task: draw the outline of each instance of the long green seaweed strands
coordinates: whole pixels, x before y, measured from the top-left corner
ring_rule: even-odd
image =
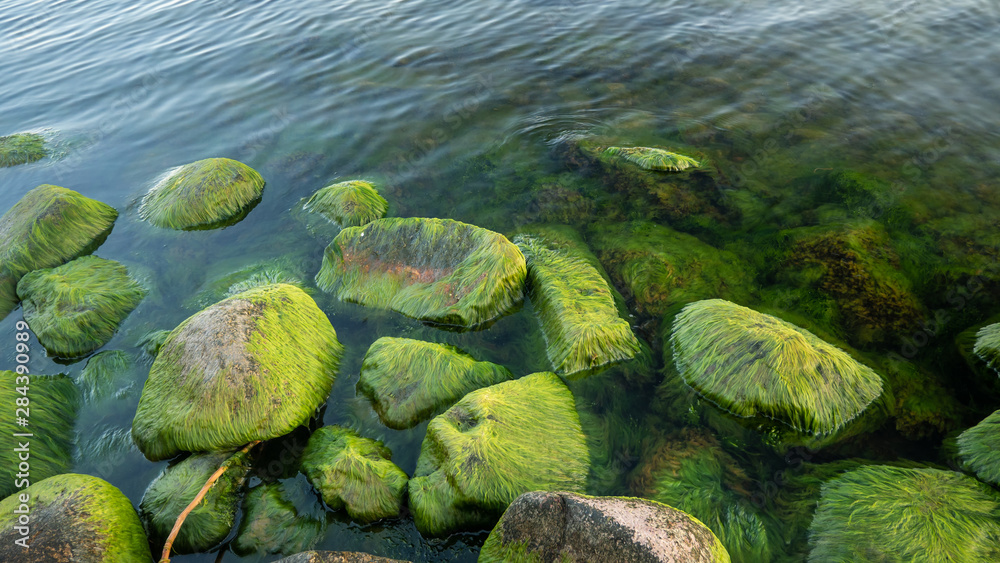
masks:
[[[41,135],[34,133],[18,133],[0,137],[0,168],[35,162],[47,156],[48,152],[45,147],[45,141]]]
[[[243,163],[225,158],[208,158],[169,170],[143,198],[139,211],[141,217],[160,227],[176,229],[186,229],[209,226],[236,217],[254,202],[260,199],[265,182],[259,173]]]
[[[364,181],[345,181],[325,187],[315,192],[303,206],[306,211],[318,213],[342,227],[360,226],[383,217],[388,209],[388,203],[378,192],[372,183]]]
[[[1000,410],[997,410],[976,425],[963,432],[957,439],[959,455],[965,465],[970,469],[982,480],[995,486],[1000,486]]]
[[[974,353],[985,362],[990,367],[1000,375],[1000,323],[996,323],[984,327],[978,331],[974,348]]]
[[[700,166],[699,162],[693,158],[656,148],[640,147],[609,147],[603,150],[605,155],[616,157],[637,165],[645,170],[664,171],[681,171],[691,168],[696,168]]]

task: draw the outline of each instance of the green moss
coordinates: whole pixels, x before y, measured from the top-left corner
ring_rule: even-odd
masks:
[[[1000,375],[1000,322],[982,327],[976,334],[976,340],[973,350],[974,354]]]
[[[19,487],[14,484],[22,479],[18,477],[17,448],[28,442],[30,458],[30,481],[34,483],[69,470],[73,465],[72,455],[74,444],[74,425],[79,405],[79,393],[72,380],[62,375],[50,376],[23,376],[11,371],[0,371],[0,404],[6,405],[9,415],[0,420],[0,448],[10,456],[10,460],[0,465],[0,498],[14,493]],[[23,427],[16,424],[17,417],[27,418],[29,426]],[[15,437],[15,433],[32,433],[32,437]],[[22,412],[15,412],[19,408],[24,408]]]
[[[963,432],[957,439],[959,456],[966,467],[973,472],[983,481],[1000,487],[1000,409],[988,416],[975,426]]]
[[[227,158],[209,158],[184,165],[168,171],[145,196],[139,209],[139,216],[157,226],[181,230],[212,228],[228,224],[232,220],[241,218],[261,197],[265,182],[257,172],[245,164]]]
[[[326,249],[322,267],[315,279],[321,290],[333,293],[340,299],[374,307],[391,309],[408,316],[436,323],[466,327],[479,326],[508,312],[522,300],[526,266],[521,252],[502,235],[481,228],[451,220],[416,218],[392,218],[376,220],[364,226],[344,229]]]
[[[891,410],[895,420],[895,428],[907,439],[922,439],[942,436],[960,427],[963,407],[950,389],[946,387],[941,377],[899,357],[890,356],[879,360],[883,368],[879,372],[884,374],[890,385],[894,404]]]
[[[546,353],[556,372],[569,377],[587,374],[607,365],[631,359],[639,352],[639,344],[628,322],[619,316],[612,290],[597,259],[589,250],[574,230],[568,227],[535,227],[518,235],[514,240],[526,258],[531,298],[541,324],[547,347]]]
[[[313,194],[305,204],[304,210],[321,214],[329,220],[343,227],[361,226],[384,216],[388,209],[388,203],[378,192],[376,188],[372,183],[364,181],[345,181],[322,188]]]
[[[202,309],[221,300],[260,286],[282,283],[296,286],[309,293],[312,289],[304,287],[305,272],[293,258],[282,257],[245,265],[234,271],[223,269],[224,274],[217,275],[210,273],[209,278],[194,295],[184,301],[184,307]]]
[[[154,545],[161,546],[169,535],[180,513],[188,506],[211,476],[224,462],[228,467],[204,497],[203,501],[187,516],[173,545],[173,553],[181,554],[205,551],[222,542],[232,529],[241,499],[243,485],[250,470],[250,455],[245,452],[216,452],[192,455],[180,462],[165,469],[148,487],[139,505],[140,516]]]
[[[696,168],[700,166],[699,162],[693,158],[657,148],[639,147],[608,147],[602,151],[605,156],[621,159],[636,165],[645,170],[666,171],[681,171],[691,168]]]
[[[119,325],[146,295],[146,290],[130,276],[127,269],[117,262],[92,256],[83,256],[56,268],[35,270],[23,276],[17,286],[18,295],[22,302],[24,317],[39,341],[51,355],[64,358],[78,358],[106,344],[114,335]]]
[[[184,451],[196,452],[229,449],[257,440],[282,436],[307,421],[325,401],[331,389],[343,349],[329,320],[310,297],[294,286],[280,284],[257,288],[222,301],[190,317],[173,330],[157,356],[144,387],[133,424],[133,438],[148,459],[165,459]]]
[[[98,563],[151,562],[152,556],[139,519],[129,499],[117,488],[101,479],[87,475],[63,474],[39,481],[19,493],[29,496],[30,534],[28,538],[31,561],[81,561]],[[28,550],[14,542],[22,537],[15,529],[19,515],[14,512],[20,505],[19,495],[11,495],[0,502],[0,561],[24,561]]]
[[[18,133],[0,137],[0,167],[9,167],[38,161],[48,155],[44,139],[41,135],[33,133]]]
[[[391,461],[391,452],[382,442],[362,437],[352,430],[337,426],[319,428],[311,437],[301,459],[301,469],[315,488],[321,493],[326,504],[335,510],[345,509],[352,519],[363,522],[398,516],[401,509],[408,476]]]
[[[88,402],[98,401],[112,396],[122,389],[131,385],[130,375],[135,365],[132,355],[126,352],[118,350],[107,350],[94,355],[88,359],[86,366],[81,372],[76,381]]]
[[[933,469],[911,469],[882,466],[869,466],[850,471],[824,484],[821,497],[810,530],[810,562],[845,561],[994,561],[1000,558],[1000,498],[995,491],[963,474]]]
[[[230,545],[234,553],[244,557],[254,554],[276,554],[289,555],[310,549],[315,546],[324,535],[327,525],[322,509],[307,485],[303,487],[296,479],[264,484],[251,489],[244,500],[243,518],[236,537]]]
[[[684,381],[709,400],[738,417],[756,417],[774,419],[805,435],[827,435],[842,429],[882,393],[882,380],[874,371],[856,361],[845,352],[821,340],[810,332],[774,317],[719,299],[691,303],[676,316],[670,338],[674,361]]]
[[[527,491],[544,490],[584,491],[588,472],[589,454],[571,393],[555,374],[543,372],[471,392],[446,412],[429,422],[414,476],[409,483],[410,504],[418,528],[423,534],[438,535],[466,527],[487,524],[496,519],[517,496]]]
[[[41,185],[31,190],[0,218],[0,318],[5,316],[17,305],[16,286],[21,277],[32,270],[55,267],[78,256],[93,251],[109,235],[118,213],[114,208],[68,189],[50,185]]]
[[[390,428],[399,429],[409,428],[441,412],[473,390],[499,383],[513,378],[511,372],[504,367],[488,362],[480,362],[464,352],[452,346],[403,338],[383,337],[372,344],[364,358],[357,387],[359,391],[369,397],[381,420]]]
[[[897,222],[901,219],[900,212],[896,209],[897,203],[896,196],[891,185],[883,180],[854,170],[846,170],[831,174],[828,178],[825,186],[826,196],[844,206],[852,216],[874,218],[893,223]]]
[[[170,330],[156,330],[143,335],[139,340],[137,345],[143,352],[150,362],[155,359],[163,345],[165,343],[171,332]]]

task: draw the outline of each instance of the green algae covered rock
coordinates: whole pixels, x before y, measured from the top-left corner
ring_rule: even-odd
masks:
[[[408,563],[401,560],[387,558],[370,555],[366,553],[338,551],[339,552],[327,551],[309,551],[300,553],[279,560],[274,563]]]
[[[316,283],[322,290],[333,293],[340,299],[374,307],[394,310],[408,316],[436,323],[466,327],[476,327],[505,314],[522,301],[526,267],[521,251],[501,234],[449,219],[409,218],[388,218],[376,220],[364,226],[344,229],[327,247],[320,272],[316,275]]]
[[[639,352],[639,344],[628,322],[620,317],[612,290],[597,259],[589,250],[575,231],[568,227],[536,227],[516,236],[514,240],[526,258],[531,298],[541,324],[546,343],[546,353],[556,372],[570,377],[587,373],[607,365],[631,359]]]
[[[216,228],[237,222],[260,200],[265,182],[257,172],[245,164],[226,158],[208,158],[169,170],[143,198],[139,211],[140,217],[159,227],[183,230]]]
[[[645,170],[662,171],[681,171],[691,168],[698,168],[701,164],[693,158],[659,148],[641,147],[608,147],[601,151],[603,156],[622,160],[633,164]]]
[[[30,482],[35,482],[68,471],[73,465],[74,427],[79,405],[79,393],[72,380],[64,376],[19,375],[11,371],[0,371],[0,404],[7,405],[9,415],[0,420],[0,446],[11,458],[0,465],[0,498],[10,495]],[[25,473],[18,469],[17,455],[25,449],[25,443],[28,450],[30,470],[29,478],[17,477],[17,473]],[[18,416],[28,421],[27,426],[17,425]],[[30,437],[18,437],[18,433],[30,433]]]
[[[267,483],[253,488],[247,493],[243,507],[243,515],[237,535],[230,545],[234,553],[244,557],[256,553],[289,555],[313,548],[321,539],[327,528],[325,513],[316,499],[306,483],[295,480],[287,480],[281,482]]]
[[[821,497],[810,528],[810,562],[851,561],[922,562],[959,561],[995,561],[1000,559],[1000,495],[989,487],[963,474],[944,470],[899,468],[886,466],[868,466],[849,471],[823,485]]]
[[[228,467],[206,494],[203,501],[187,516],[173,545],[173,552],[179,554],[205,551],[222,542],[232,529],[241,499],[242,487],[250,470],[250,456],[245,452],[214,452],[193,455],[165,469],[148,487],[140,503],[139,510],[149,536],[155,545],[162,545],[169,535],[180,513],[188,506],[211,476],[225,462]]]
[[[38,481],[29,487],[0,501],[0,560],[7,562],[26,561],[68,561],[86,563],[152,562],[152,556],[140,521],[129,499],[117,488],[103,480],[89,475],[73,474],[62,474]],[[23,504],[27,504],[30,521],[23,535],[19,530],[19,511]],[[26,496],[30,500],[25,503],[20,500]]]
[[[94,256],[84,256],[55,268],[35,270],[23,276],[17,286],[18,295],[22,302],[24,318],[50,355],[63,358],[74,358],[82,356],[106,344],[114,335],[119,325],[146,295],[146,291],[120,263]]]
[[[362,437],[352,430],[337,426],[329,426],[318,429],[310,438],[301,461],[301,469],[315,488],[321,493],[326,504],[335,510],[344,508],[353,520],[365,522],[399,515],[408,476],[391,461],[391,451],[379,441]]]
[[[973,353],[1000,375],[1000,322],[982,327],[977,333]]]
[[[257,288],[224,300],[190,317],[173,330],[160,350],[150,370],[133,422],[133,438],[149,460],[165,459],[184,451],[194,452],[232,449],[255,440],[282,436],[310,419],[317,407],[324,403],[332,387],[343,349],[327,317],[303,291],[291,285],[279,284]]]
[[[48,155],[44,139],[41,135],[34,133],[18,133],[0,137],[0,167],[9,167],[38,161]]]
[[[589,453],[571,392],[554,373],[541,372],[471,392],[447,411],[429,422],[414,476],[409,483],[410,506],[418,529],[424,534],[437,535],[472,526],[492,525],[514,499],[528,491],[552,491],[583,492],[586,486],[589,462]]]
[[[562,492],[529,492],[519,496],[508,508],[485,542],[478,558],[479,563],[575,561],[624,561],[729,563],[730,556],[717,537],[701,522],[680,510],[651,500],[621,497],[594,497]]]
[[[361,226],[384,216],[388,209],[388,203],[378,192],[372,183],[364,181],[345,181],[325,187],[314,193],[304,205],[304,210],[321,214],[329,220],[343,227]]]
[[[403,338],[383,337],[372,344],[364,358],[357,387],[359,391],[371,399],[375,410],[385,425],[395,429],[409,428],[449,407],[471,391],[499,383],[514,378],[509,369],[492,363],[476,361],[473,357],[452,346]]]
[[[983,481],[991,484],[1000,487],[1000,409],[988,416],[975,426],[963,432],[957,439],[959,457],[967,468],[972,471]]]
[[[640,313],[659,316],[665,314],[672,305],[702,299],[719,297],[743,301],[748,299],[752,277],[736,255],[713,247],[692,236],[650,222],[633,222],[620,224],[603,224],[593,227],[589,232],[589,240],[615,285]]]
[[[305,287],[306,274],[299,262],[293,258],[284,255],[283,257],[260,261],[239,267],[235,271],[225,267],[213,268],[225,273],[212,272],[207,275],[208,279],[201,285],[196,293],[184,301],[183,307],[200,310],[221,300],[260,286],[281,283],[297,286],[307,293],[315,290]]]
[[[81,372],[76,381],[86,401],[92,402],[119,395],[129,389],[134,385],[130,377],[136,363],[131,354],[120,350],[108,350],[97,353],[89,358],[85,367]]]
[[[109,234],[117,217],[117,212],[114,208],[68,189],[51,185],[40,185],[27,193],[0,218],[0,318],[4,317],[17,305],[16,286],[22,275],[36,269],[54,267],[97,248]]]
[[[687,305],[675,318],[670,340],[677,369],[684,381],[704,397],[735,416],[774,419],[805,435],[829,435],[841,429],[854,419],[882,393],[882,380],[873,370],[859,363],[844,351],[825,342],[806,330],[772,316],[719,299],[710,299]]]

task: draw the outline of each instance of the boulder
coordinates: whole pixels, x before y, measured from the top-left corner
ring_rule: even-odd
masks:
[[[0,137],[0,167],[9,167],[34,162],[43,158],[48,155],[44,139],[41,135],[34,133],[17,133]]]
[[[1000,376],[1000,323],[996,323],[985,326],[977,332],[973,353]]]
[[[142,218],[159,227],[181,230],[210,229],[233,224],[243,218],[261,198],[265,182],[257,172],[245,164],[226,158],[209,158],[190,163],[167,171],[143,198],[138,212]]]
[[[976,425],[966,430],[960,434],[957,440],[959,458],[967,468],[976,474],[979,479],[1000,488],[1000,410],[997,410]]]
[[[409,563],[404,561],[400,560],[374,556],[364,553],[357,552],[309,551],[296,554],[279,560],[274,563]]]
[[[627,162],[635,165],[645,170],[658,171],[681,171],[691,168],[698,168],[701,164],[693,158],[676,153],[653,147],[622,147],[610,146],[600,151],[600,157]]]
[[[388,203],[378,192],[376,188],[372,183],[364,181],[345,181],[325,187],[314,193],[304,205],[306,211],[320,214],[343,228],[364,225],[374,220],[382,218],[388,210]]]
[[[242,518],[237,535],[230,545],[234,553],[244,557],[254,554],[292,554],[311,549],[319,542],[327,528],[326,514],[305,482],[299,483],[294,479],[280,482],[266,483],[253,488],[248,492],[244,501]]]

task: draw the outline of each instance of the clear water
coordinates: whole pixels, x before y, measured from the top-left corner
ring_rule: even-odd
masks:
[[[0,3],[0,133],[42,130],[57,153],[39,163],[0,170],[0,210],[7,210],[30,188],[46,182],[64,186],[117,207],[122,216],[97,255],[121,261],[157,285],[105,349],[136,351],[136,340],[151,329],[169,329],[197,310],[180,306],[209,278],[266,258],[290,255],[310,280],[318,269],[325,241],[310,237],[290,213],[300,200],[333,180],[367,176],[382,181],[392,216],[449,217],[503,232],[537,221],[562,221],[584,229],[595,220],[649,219],[667,223],[658,210],[566,165],[564,148],[580,137],[613,136],[622,144],[680,142],[710,154],[733,197],[749,194],[765,203],[759,215],[732,232],[694,232],[717,245],[752,241],[753,230],[800,226],[810,221],[797,182],[828,169],[853,168],[895,184],[898,205],[913,213],[926,242],[903,261],[929,256],[954,262],[989,272],[1000,252],[1000,65],[995,44],[1000,5],[980,0],[933,3],[910,1],[586,1],[445,2],[432,0],[316,2],[308,1],[76,1]],[[451,342],[524,374],[549,368],[528,306],[484,332],[444,333],[392,314],[339,303],[316,292],[348,351],[322,422],[350,424],[390,445],[399,466],[412,474],[425,424],[405,433],[386,429],[354,390],[361,358],[370,343],[383,335],[405,335]],[[166,232],[137,221],[136,201],[165,169],[213,155],[237,159],[257,169],[268,181],[262,201],[242,223],[219,231]],[[106,478],[137,503],[147,485],[165,467],[119,445],[94,446],[106,432],[129,428],[145,372],[138,367],[132,387],[114,398],[84,406],[77,423],[81,445],[77,470]],[[422,539],[408,519],[362,527],[328,514],[329,524],[317,547],[356,550],[414,560],[474,560],[485,534],[460,534],[444,539]],[[884,459],[905,455],[938,461],[938,439],[868,450]],[[549,202],[537,188],[556,176],[593,203]],[[916,359],[937,370],[951,346],[943,335],[918,350]],[[12,368],[16,311],[0,322],[2,368]],[[30,364],[33,372],[78,374],[86,362],[59,365],[36,351]],[[872,355],[900,351],[912,335],[900,334],[866,351]],[[962,311],[961,322],[972,324],[998,312],[995,306]],[[970,404],[963,423],[972,424],[997,405]],[[955,388],[964,387],[960,366],[939,376]],[[215,553],[174,557],[174,561],[215,561]],[[931,296],[923,305],[933,311],[944,298]],[[942,335],[966,328],[952,324]]]

